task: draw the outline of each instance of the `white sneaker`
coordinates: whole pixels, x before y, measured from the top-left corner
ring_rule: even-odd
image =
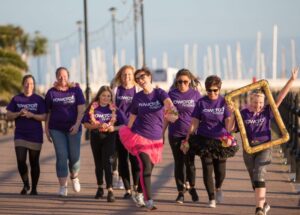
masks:
[[[154,204],[153,200],[149,200],[145,202],[147,203],[145,205],[147,209],[152,210],[156,210],[157,209],[155,205]]]
[[[134,195],[133,194],[132,198],[134,202],[135,202],[137,207],[145,207],[145,205],[144,198],[142,193],[138,193]]]
[[[211,208],[216,208],[216,201],[214,200],[210,200],[208,203],[208,207]]]
[[[217,190],[216,193],[216,202],[218,203],[222,203],[223,201],[223,194],[222,190]]]
[[[113,187],[114,189],[118,188],[119,178],[118,172],[116,171],[114,171],[113,174]]]
[[[73,179],[72,180],[73,188],[74,192],[80,192],[81,188],[80,183],[78,177],[77,177]]]
[[[67,186],[60,186],[59,191],[59,196],[62,197],[66,197],[68,192],[67,190]]]
[[[117,189],[125,189],[122,179],[120,178],[117,185]]]

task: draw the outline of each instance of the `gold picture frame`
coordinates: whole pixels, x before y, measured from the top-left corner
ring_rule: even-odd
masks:
[[[271,92],[267,80],[260,80],[260,81],[250,84],[238,89],[233,91],[229,93],[225,96],[226,103],[229,105],[233,105],[234,109],[234,111],[237,123],[240,133],[244,150],[249,154],[252,154],[258,152],[276,145],[279,145],[288,141],[289,139],[289,135],[287,130],[284,124],[280,114],[277,107],[275,103]],[[253,147],[250,146],[247,136],[246,131],[242,117],[239,108],[237,108],[235,103],[234,102],[233,98],[239,95],[259,88],[263,89],[270,106],[276,122],[281,133],[282,137],[279,138]]]

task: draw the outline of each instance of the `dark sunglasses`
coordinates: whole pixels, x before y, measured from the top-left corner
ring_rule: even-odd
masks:
[[[144,80],[144,79],[146,75],[147,74],[143,74],[137,77],[135,77],[135,81],[138,82],[140,80]]]
[[[206,89],[206,91],[210,93],[215,92],[215,93],[219,91],[219,89]]]
[[[188,84],[189,81],[185,80],[178,80],[177,83],[180,84],[186,84],[184,85]]]

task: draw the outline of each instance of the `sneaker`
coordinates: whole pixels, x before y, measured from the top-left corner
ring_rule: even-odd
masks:
[[[255,211],[255,215],[265,215],[265,214],[262,208],[261,207],[257,207]]]
[[[30,195],[38,195],[38,193],[36,189],[32,189],[30,193]]]
[[[137,207],[145,207],[145,205],[144,198],[142,193],[137,193],[136,195],[132,196],[133,201],[135,202]]]
[[[95,199],[99,199],[103,197],[104,193],[104,192],[103,188],[98,188],[95,196]]]
[[[67,186],[60,186],[59,191],[59,196],[62,197],[66,197],[68,192],[67,190]]]
[[[216,193],[216,202],[218,203],[222,203],[223,201],[223,194],[222,190],[217,190]]]
[[[132,194],[128,192],[126,192],[123,197],[123,199],[128,199],[132,198]]]
[[[73,188],[74,192],[80,192],[81,187],[80,184],[78,177],[77,177],[73,179],[70,180],[72,180]]]
[[[180,204],[183,204],[184,200],[184,194],[181,192],[179,192],[177,198],[176,197],[176,202]]]
[[[115,188],[120,189],[125,189],[122,179],[120,178],[117,183],[117,187]]]
[[[157,208],[154,204],[153,200],[149,200],[145,202],[147,203],[145,205],[148,210],[156,210]]]
[[[113,188],[116,188],[114,189],[118,188],[119,180],[119,175],[117,171],[114,171],[113,174]]]
[[[115,198],[113,192],[114,191],[108,191],[107,198],[107,202],[115,202]]]
[[[199,201],[199,198],[195,188],[191,188],[190,190],[189,188],[189,192],[192,198],[192,201],[195,202]]]
[[[210,200],[208,203],[208,207],[211,208],[216,208],[216,201],[214,200]]]
[[[267,213],[270,209],[271,208],[269,204],[266,202],[265,201],[263,208],[264,213],[267,214]]]
[[[24,185],[20,193],[22,195],[26,195],[29,190],[30,190],[30,186],[28,185]]]

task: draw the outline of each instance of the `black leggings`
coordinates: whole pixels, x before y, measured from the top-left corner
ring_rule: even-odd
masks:
[[[117,135],[116,139],[116,143],[118,155],[118,169],[120,176],[121,176],[126,190],[130,190],[130,175],[128,159],[130,160],[131,165],[131,169],[132,175],[134,188],[138,186],[139,178],[140,171],[138,161],[136,157],[128,153],[128,152],[123,145],[120,140],[119,135]]]
[[[29,186],[28,172],[28,168],[26,163],[27,157],[27,150],[29,153],[29,159],[31,171],[32,189],[32,190],[36,190],[40,174],[40,163],[39,165],[40,150],[32,150],[25,147],[21,147],[17,146],[19,147],[15,147],[16,156],[17,160],[18,170],[24,185]]]
[[[223,182],[225,178],[226,164],[226,159],[213,159],[211,155],[207,154],[207,155],[201,157],[202,166],[203,172],[203,180],[208,194],[209,200],[214,200],[215,198],[214,191],[213,176],[213,172],[214,170],[215,180],[215,188],[221,188]]]
[[[142,190],[144,195],[144,199],[146,200],[150,200],[152,199],[151,188],[151,176],[154,165],[151,161],[149,156],[145,153],[141,152],[137,157],[140,167],[140,182]]]
[[[106,188],[112,188],[112,177],[113,167],[112,169],[113,161],[113,157],[115,149],[115,142],[116,132],[108,133],[101,133],[95,130],[91,131],[91,137],[90,142],[95,164],[95,171],[98,185],[103,185],[103,169],[105,173]]]
[[[186,138],[184,137],[177,137],[169,136],[169,142],[171,147],[175,165],[174,166],[174,173],[176,185],[179,192],[184,190],[184,185],[185,181],[187,180],[193,188],[195,185],[195,176],[196,170],[194,162],[195,157],[196,156],[189,153],[186,155],[182,154],[184,153],[180,150],[181,142]],[[186,169],[186,173],[185,175],[185,171]],[[185,179],[186,176],[186,180]]]

